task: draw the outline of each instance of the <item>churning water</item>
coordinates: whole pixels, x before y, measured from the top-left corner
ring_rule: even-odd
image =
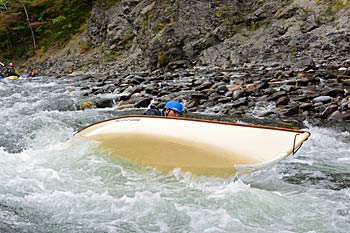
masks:
[[[272,168],[234,179],[202,177],[193,177],[189,174],[184,174],[177,170],[165,175],[150,169],[137,167],[99,150],[95,143],[71,138],[75,131],[94,122],[123,114],[110,110],[92,109],[84,111],[78,110],[80,105],[84,100],[83,93],[79,87],[79,78],[68,77],[59,79],[45,78],[34,80],[0,81],[0,232],[190,232],[349,232],[350,225],[350,132],[317,127],[309,125],[308,130],[313,134],[296,155],[281,162]]]

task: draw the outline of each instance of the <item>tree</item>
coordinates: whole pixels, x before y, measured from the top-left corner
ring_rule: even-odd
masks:
[[[15,56],[24,59],[35,54],[41,54],[49,48],[59,45],[61,47],[65,45],[71,38],[75,34],[80,32],[85,29],[92,8],[94,4],[95,0],[0,0],[0,56],[12,59]]]
[[[0,0],[0,10],[5,9],[3,10],[7,10],[6,2],[4,0]]]

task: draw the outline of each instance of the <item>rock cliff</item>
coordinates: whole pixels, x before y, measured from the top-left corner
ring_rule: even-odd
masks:
[[[341,1],[301,0],[264,0],[243,1],[237,0],[207,0],[203,1],[193,0],[98,0],[91,14],[86,32],[70,43],[63,51],[50,57],[46,60],[49,73],[73,72],[78,70],[85,72],[107,73],[117,70],[155,70],[160,68],[173,69],[184,67],[201,66],[228,68],[243,66],[249,67],[264,64],[272,65],[277,64],[293,64],[301,58],[308,57],[320,64],[340,64],[349,59],[350,39],[350,11],[347,4]]]
[[[69,73],[82,78],[81,87],[88,101],[83,104],[81,108],[94,107],[115,107],[119,110],[127,108],[145,108],[152,104],[159,108],[164,107],[164,103],[171,99],[177,99],[184,103],[187,112],[215,113],[225,115],[249,115],[272,118],[289,118],[293,117],[326,120],[330,122],[350,121],[350,61],[349,57],[350,45],[350,7],[348,1],[296,0],[285,1],[279,0],[262,1],[188,0],[123,0],[119,1],[105,0],[98,0],[93,9],[85,32],[74,39],[63,50],[48,57],[43,66],[48,75],[60,75]]]

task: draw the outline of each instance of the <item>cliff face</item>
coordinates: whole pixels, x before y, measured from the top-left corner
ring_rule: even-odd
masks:
[[[63,69],[67,71],[80,70],[84,72],[93,69],[98,72],[126,69],[139,70],[154,70],[160,68],[173,69],[181,67],[202,66],[218,66],[224,68],[230,68],[243,65],[276,64],[286,64],[295,62],[299,58],[307,56],[320,63],[340,63],[349,59],[350,43],[350,11],[347,4],[340,1],[293,0],[289,1],[277,0],[263,1],[259,0],[247,1],[234,0],[230,1],[222,0],[121,0],[114,3],[110,0],[98,0],[91,14],[86,33],[80,37],[78,43],[72,42],[63,52],[48,59],[48,64],[54,65],[51,71]],[[89,44],[88,48],[83,50],[81,44]]]

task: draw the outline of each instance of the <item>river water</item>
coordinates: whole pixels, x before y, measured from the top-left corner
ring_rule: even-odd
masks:
[[[127,113],[104,109],[78,110],[81,103],[85,100],[84,92],[80,91],[78,78],[69,77],[58,79],[48,77],[34,80],[0,81],[0,232],[193,232],[350,232],[350,132],[314,126],[305,122],[312,135],[295,156],[288,158],[271,168],[240,177],[231,178],[195,177],[177,170],[166,175],[150,169],[137,167],[99,150],[96,143],[72,139],[72,135],[79,129],[97,121]]]

